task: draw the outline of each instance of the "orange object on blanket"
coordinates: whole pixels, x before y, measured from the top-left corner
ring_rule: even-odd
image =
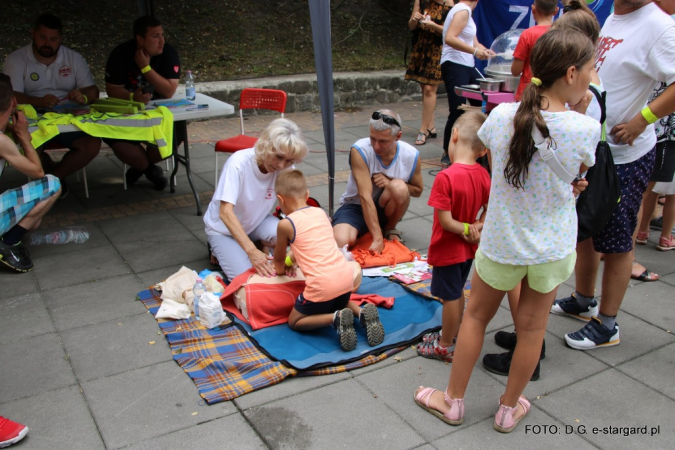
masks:
[[[364,268],[372,267],[391,266],[401,263],[414,261],[415,257],[420,258],[419,253],[411,251],[407,247],[397,240],[384,240],[384,249],[381,255],[372,254],[369,249],[372,244],[372,235],[368,233],[360,238],[354,247],[350,250],[355,260]]]
[[[255,330],[280,324],[287,323],[289,315],[294,306],[296,298],[305,290],[305,279],[291,280],[285,283],[270,284],[271,279],[257,276],[254,268],[249,270],[234,278],[221,295],[221,302],[225,310],[233,314],[242,321],[249,324]],[[360,304],[367,302],[390,309],[394,303],[394,297],[384,297],[374,294],[352,294],[352,299]],[[241,287],[245,288],[247,318],[235,304],[234,296]]]

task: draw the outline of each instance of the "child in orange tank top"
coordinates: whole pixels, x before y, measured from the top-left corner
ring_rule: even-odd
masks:
[[[311,330],[331,325],[336,329],[342,348],[346,351],[353,350],[358,342],[353,323],[355,315],[365,330],[369,345],[373,346],[381,344],[384,338],[384,331],[375,305],[367,304],[362,308],[349,299],[352,291],[357,289],[361,279],[361,269],[357,262],[348,262],[338,248],[334,238],[330,222],[324,210],[306,205],[309,194],[304,176],[300,170],[285,170],[278,175],[275,188],[279,204],[286,217],[280,221],[277,230],[277,242],[275,250],[274,263],[276,274],[294,276],[297,266],[301,269],[306,279],[306,289],[296,300],[294,308],[289,316],[288,325],[295,330]],[[291,251],[287,256],[286,249],[290,244]]]

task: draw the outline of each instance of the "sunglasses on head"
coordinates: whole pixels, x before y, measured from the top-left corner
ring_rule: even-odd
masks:
[[[390,125],[394,125],[401,129],[401,127],[398,121],[393,117],[376,111],[377,112],[373,112],[372,117],[373,120],[379,120],[381,119],[385,124]]]
[[[581,9],[581,5],[577,2],[573,2],[569,4],[563,7],[563,14],[568,12]]]

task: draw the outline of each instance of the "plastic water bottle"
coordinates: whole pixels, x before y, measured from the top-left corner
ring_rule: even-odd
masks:
[[[66,228],[59,230],[52,231],[34,232],[30,234],[30,245],[54,244],[83,243],[89,239],[89,233],[84,227],[77,227],[75,228]]]
[[[191,71],[186,71],[185,85],[185,89],[186,99],[192,101],[196,99],[196,91],[194,82],[194,78]]]
[[[199,315],[199,305],[200,297],[206,292],[206,288],[201,278],[198,277],[195,284],[193,288],[194,299],[193,303],[193,307],[195,315],[195,319],[199,321],[200,320]]]

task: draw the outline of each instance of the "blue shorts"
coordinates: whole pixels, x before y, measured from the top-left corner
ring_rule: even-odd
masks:
[[[294,309],[303,315],[308,316],[322,314],[331,314],[336,311],[344,309],[349,301],[351,296],[351,291],[350,291],[331,300],[319,302],[313,302],[305,299],[302,293],[300,294],[295,301]]]
[[[638,215],[642,200],[642,195],[646,189],[654,167],[655,157],[655,149],[652,150],[634,162],[616,165],[617,174],[621,184],[621,199],[616,207],[610,220],[604,228],[592,238],[595,251],[602,253],[623,253],[630,252],[633,248],[633,233],[637,225]]]
[[[464,287],[474,260],[470,259],[464,262],[445,266],[434,266],[432,269],[432,279],[430,288],[431,294],[445,301],[457,300],[463,297]]]
[[[55,195],[59,190],[61,186],[59,179],[52,175],[47,175],[39,180],[35,180],[18,188],[8,190],[0,194],[0,237],[8,231],[17,224],[39,203]]]
[[[344,204],[336,211],[333,217],[333,226],[343,223],[350,225],[358,230],[358,238],[369,232],[369,230],[363,214],[363,210],[361,204]],[[374,201],[377,212],[380,228],[384,231],[387,219],[383,208],[379,206],[379,195]]]

